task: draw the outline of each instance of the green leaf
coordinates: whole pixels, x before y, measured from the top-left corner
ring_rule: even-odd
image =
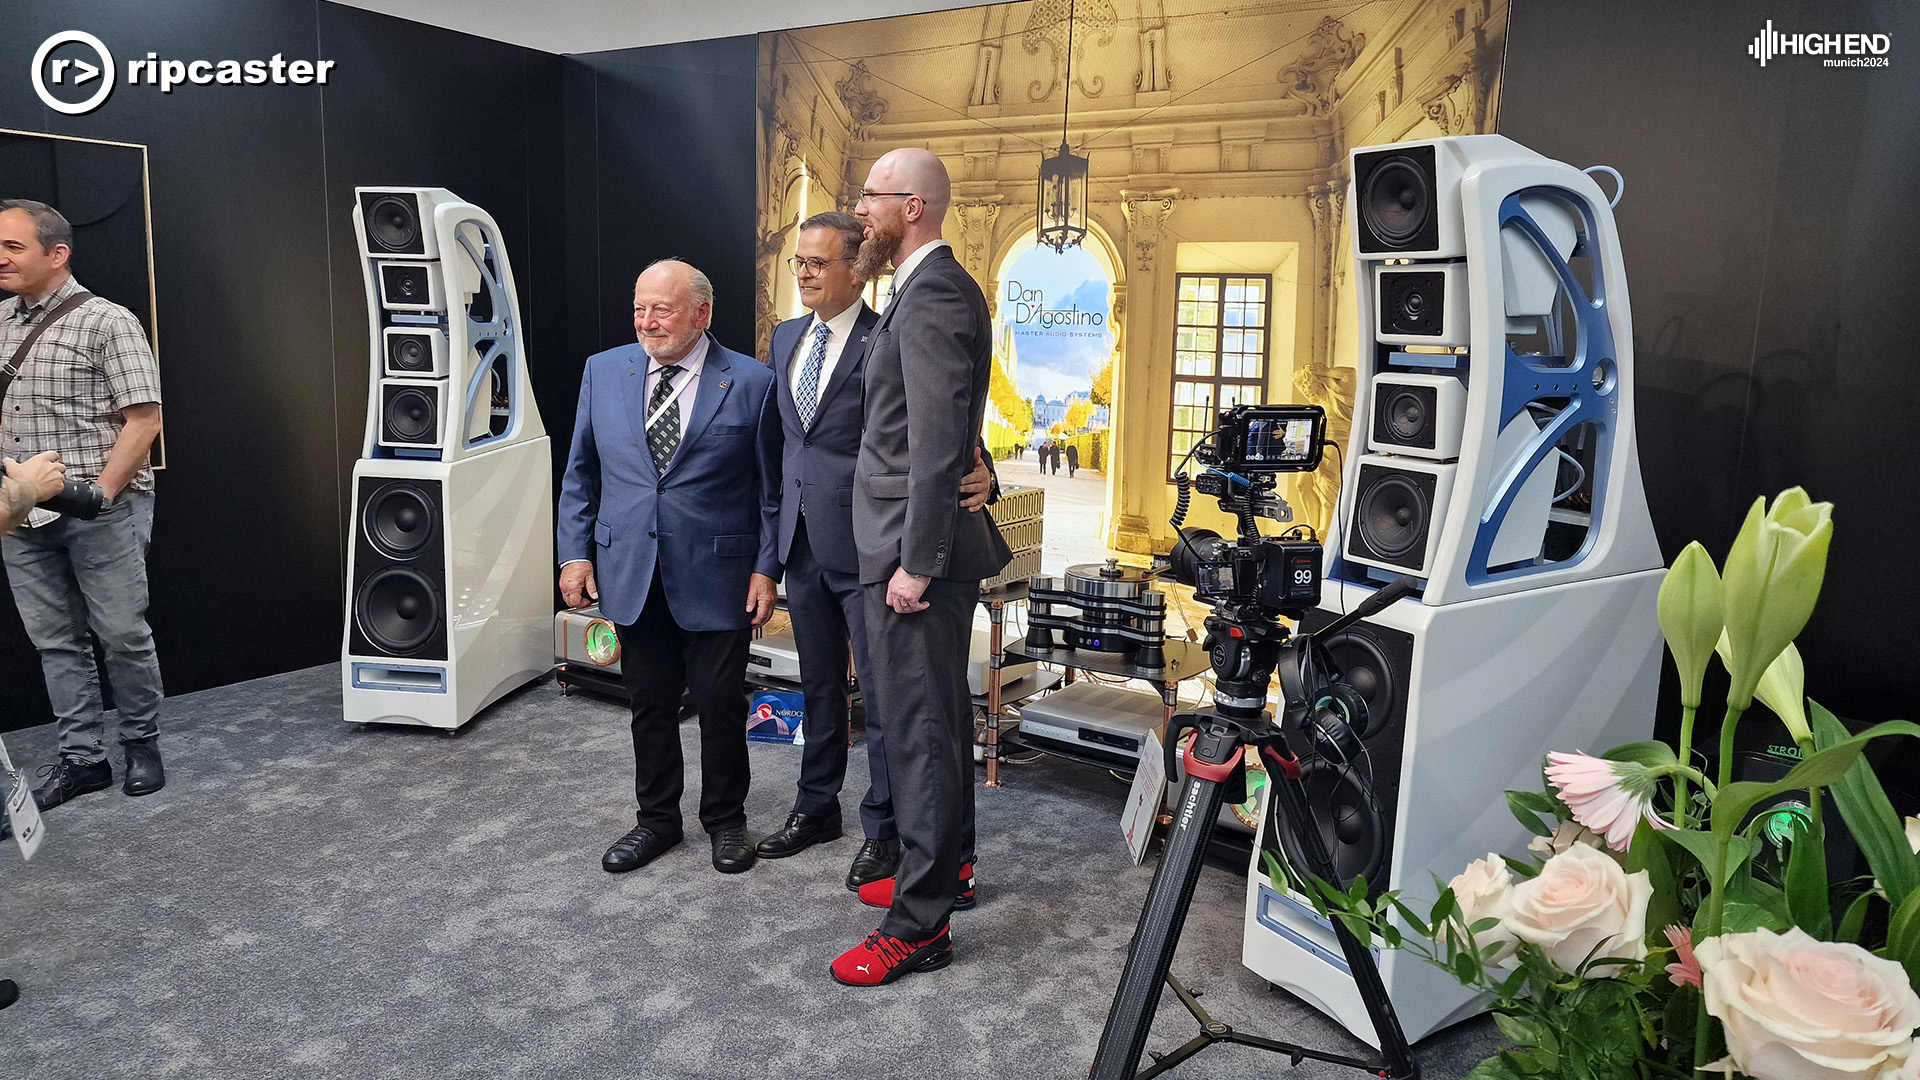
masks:
[[[1911,983],[1920,975],[1920,937],[1920,891],[1915,891],[1895,910],[1889,922],[1885,955],[1899,962],[1906,968]]]
[[[1540,868],[1530,862],[1512,857],[1502,855],[1502,859],[1512,873],[1523,880],[1531,879],[1537,876]]]
[[[1722,878],[1711,883],[1714,888],[1722,887],[1754,852],[1756,845],[1749,838],[1729,834],[1724,836],[1693,830],[1663,830],[1660,834],[1663,838],[1685,849],[1711,878],[1719,843],[1724,842],[1728,845],[1726,866]]]
[[[1661,741],[1641,741],[1625,744],[1609,750],[1600,755],[1602,759],[1632,762],[1651,767],[1666,766],[1676,764],[1677,759],[1671,747]]]
[[[1863,760],[1850,769],[1844,778],[1829,789],[1851,834],[1892,904],[1900,905],[1920,887],[1920,859],[1915,856],[1905,835],[1903,822],[1893,808],[1872,769]],[[1825,707],[1810,701],[1816,746],[1838,745],[1849,737],[1847,730]]]
[[[1834,936],[1834,940],[1859,944],[1869,906],[1873,896],[1871,893],[1863,893],[1854,899],[1846,910]]]
[[[1643,870],[1647,872],[1653,889],[1648,908],[1647,925],[1652,929],[1683,921],[1678,882],[1672,863],[1673,848],[1657,838],[1661,832],[1643,819],[1636,827],[1636,833],[1629,847],[1624,867],[1629,874]]]
[[[1458,981],[1464,985],[1473,985],[1480,971],[1479,959],[1472,950],[1458,952],[1454,957],[1451,966],[1452,973]]]
[[[1495,1011],[1494,1016],[1495,1023],[1511,1043],[1518,1047],[1534,1047],[1543,1045],[1545,1029],[1538,1021]]]
[[[1544,837],[1550,837],[1555,830],[1540,819],[1539,814],[1547,811],[1536,811],[1533,807],[1523,804],[1523,797],[1535,794],[1513,791],[1508,791],[1506,795],[1509,808],[1517,820],[1533,834]]]
[[[1792,924],[1789,916],[1750,890],[1742,890],[1728,895],[1723,911],[1722,932],[1727,934],[1748,932],[1762,927],[1778,932],[1784,932]]]
[[[1450,888],[1443,888],[1436,899],[1429,916],[1428,922],[1436,927],[1457,913],[1459,909],[1457,897]]]
[[[1434,929],[1416,915],[1414,911],[1402,901],[1398,893],[1390,893],[1386,895],[1393,908],[1408,925],[1420,936],[1429,938],[1434,935]]]
[[[1794,924],[1819,940],[1831,940],[1833,926],[1824,838],[1811,822],[1806,822],[1796,831],[1789,850],[1785,887],[1788,909]]]
[[[1782,779],[1772,783],[1744,782],[1732,784],[1719,790],[1713,801],[1713,831],[1720,835],[1732,835],[1752,807],[1765,800],[1786,792],[1815,787],[1827,787],[1839,783],[1859,759],[1868,742],[1880,736],[1894,734],[1920,735],[1920,726],[1904,721],[1887,721],[1876,725],[1859,734],[1819,750],[1796,766]]]
[[[1528,1075],[1517,1071],[1509,1064],[1503,1055],[1497,1055],[1481,1062],[1467,1075],[1466,1080],[1527,1080]]]
[[[1541,814],[1552,816],[1556,815],[1557,809],[1561,804],[1552,796],[1540,791],[1522,791],[1508,790],[1506,794],[1510,806],[1518,805]]]

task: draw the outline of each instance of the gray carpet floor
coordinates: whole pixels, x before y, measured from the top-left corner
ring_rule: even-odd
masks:
[[[340,721],[338,669],[328,666],[172,699],[162,722],[169,787],[133,800],[110,788],[49,812],[47,842],[31,864],[0,850],[0,973],[21,983],[23,1000],[0,1014],[0,1077],[607,1078],[1084,1077],[1155,865],[1131,866],[1116,823],[1126,789],[1104,772],[1050,759],[1007,770],[1005,787],[979,790],[981,905],[955,916],[956,963],[878,990],[835,985],[825,965],[879,922],[843,885],[853,836],[730,878],[714,872],[696,819],[698,768],[688,777],[689,842],[635,874],[606,875],[598,857],[632,823],[631,754],[623,705],[538,683],[499,704],[456,739],[418,728],[353,729]],[[1219,1019],[1251,1032],[1348,1053],[1360,1046],[1315,1012],[1268,987],[1239,964],[1243,879],[1210,867],[1203,875],[1174,972],[1200,988]],[[1182,1080],[1362,1075],[1235,1047],[1213,1047],[1169,1075]],[[756,836],[778,827],[790,807],[798,750],[755,744],[749,826]],[[1484,1018],[1435,1035],[1417,1049],[1428,1078],[1458,1078],[1498,1043]],[[1195,1033],[1193,1023],[1168,994],[1148,1049],[1167,1051]],[[11,734],[7,743],[22,766],[48,761],[55,743],[49,726]],[[847,790],[864,790],[864,754],[853,753]],[[694,725],[683,725],[689,763],[698,761]]]

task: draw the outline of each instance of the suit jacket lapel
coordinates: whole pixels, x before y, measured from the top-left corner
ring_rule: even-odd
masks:
[[[862,303],[863,310],[851,328],[849,339],[845,344],[826,387],[821,391],[815,413],[815,423],[824,411],[826,405],[850,379],[850,375],[864,359],[870,340],[881,317]]]
[[[708,354],[703,362],[689,423],[680,445],[666,471],[670,473],[684,461],[688,446],[699,439],[713,419],[732,385],[731,368],[720,346],[708,335]]]
[[[646,430],[647,402],[646,384],[650,359],[642,347],[636,344],[626,356],[624,365],[617,366],[622,383],[625,408],[634,436],[630,444],[638,447],[644,470],[658,479],[658,473],[649,450]]]
[[[804,318],[784,322],[776,326],[771,337],[769,359],[777,377],[776,397],[784,423],[790,424],[796,428],[800,427],[797,409],[791,389],[791,375],[792,353],[796,345],[796,334],[805,328],[806,322]]]
[[[888,326],[902,296],[911,283],[925,272],[930,264],[941,258],[953,258],[951,246],[935,249],[921,259],[907,279],[903,281],[896,278],[892,283],[893,295],[873,332],[876,333]]]

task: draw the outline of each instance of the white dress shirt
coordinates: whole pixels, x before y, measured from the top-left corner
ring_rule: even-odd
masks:
[[[825,322],[828,332],[825,355],[818,379],[817,394],[823,395],[837,366],[837,362],[846,346],[856,323],[865,309],[864,302],[857,299],[844,310]],[[797,403],[806,362],[819,326],[822,322],[817,311],[804,329],[800,342],[791,358],[789,366],[789,386]],[[817,410],[818,400],[813,403]]]
[[[682,372],[669,383],[670,391],[682,387],[674,401],[679,413],[679,420],[682,441],[686,437],[690,423],[692,407],[698,392],[698,381],[708,350],[708,339],[704,331],[687,355],[676,363]],[[645,394],[643,398],[648,418],[653,414],[653,395],[660,381],[659,371],[663,365],[659,360],[650,356],[646,374]]]
[[[923,245],[896,265],[892,281],[892,288],[896,291],[909,280],[912,273],[928,255],[940,248],[952,249],[950,243],[942,238]]]

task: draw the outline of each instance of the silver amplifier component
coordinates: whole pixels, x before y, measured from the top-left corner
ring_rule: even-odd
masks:
[[[1019,738],[1026,744],[1055,753],[1125,769],[1135,769],[1147,734],[1163,726],[1166,708],[1159,695],[1082,680],[1020,706]]]
[[[797,649],[792,632],[763,634],[750,642],[747,669],[748,677],[755,680],[774,680],[798,685],[801,678]]]

